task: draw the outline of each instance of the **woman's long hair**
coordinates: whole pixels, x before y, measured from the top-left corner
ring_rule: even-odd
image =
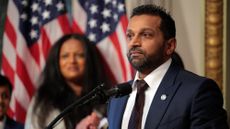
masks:
[[[38,116],[38,124],[40,128],[44,128],[46,119],[50,111],[54,109],[58,109],[61,111],[76,100],[87,93],[93,89],[98,85],[106,81],[103,75],[106,76],[101,72],[103,71],[101,67],[100,60],[97,53],[95,46],[84,36],[79,34],[70,34],[66,35],[57,41],[52,47],[48,56],[44,70],[41,77],[42,77],[40,86],[37,92],[35,100],[34,111]],[[65,41],[70,39],[74,39],[78,40],[83,43],[85,51],[86,64],[82,90],[81,96],[77,96],[70,87],[65,81],[60,71],[59,60],[60,49]],[[68,115],[64,117],[64,121],[67,129],[74,128],[76,123],[77,123],[84,117],[92,112],[92,106],[87,106],[87,105],[75,110]]]

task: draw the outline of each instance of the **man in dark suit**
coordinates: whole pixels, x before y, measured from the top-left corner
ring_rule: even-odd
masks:
[[[0,129],[22,129],[24,128],[23,124],[21,124],[15,121],[9,117],[7,115],[7,110],[9,107],[10,100],[12,92],[12,86],[8,79],[5,76],[1,75],[0,76]]]
[[[171,57],[176,47],[176,34],[175,23],[171,16],[162,8],[154,5],[141,5],[133,10],[127,29],[128,52],[127,56],[131,64],[137,71],[135,78],[131,83],[133,90],[131,94],[120,98],[113,98],[109,101],[108,112],[109,129],[132,129],[136,128],[140,129],[228,129],[226,112],[223,108],[223,101],[222,94],[216,83],[212,80],[195,74],[185,70]],[[143,95],[139,92],[136,83],[144,80],[148,84],[144,84],[146,88]],[[143,109],[141,108],[140,104],[136,104],[141,97],[139,96],[144,96],[143,100],[144,104]],[[137,119],[137,114],[140,115]]]

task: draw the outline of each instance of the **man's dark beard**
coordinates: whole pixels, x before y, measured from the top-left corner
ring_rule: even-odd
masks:
[[[142,72],[145,70],[149,70],[150,69],[154,70],[155,69],[159,66],[164,62],[162,58],[164,56],[162,55],[164,53],[160,53],[164,50],[159,50],[158,54],[162,54],[161,55],[155,55],[155,57],[147,57],[145,53],[142,49],[135,47],[133,48],[131,48],[127,54],[128,59],[131,64],[137,71]],[[145,56],[144,57],[144,58],[138,60],[140,61],[134,61],[136,62],[131,61],[133,60],[131,57],[131,51],[135,51],[133,50],[138,51]]]
[[[130,56],[127,54],[128,59],[131,64],[136,70],[141,72],[142,71],[147,68],[148,68],[148,62],[146,57],[142,59],[139,60],[141,61],[136,62],[132,62],[131,56]]]

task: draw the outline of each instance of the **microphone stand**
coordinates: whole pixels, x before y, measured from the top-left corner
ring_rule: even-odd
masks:
[[[45,129],[53,129],[53,127],[62,117],[75,108],[87,104],[92,101],[100,99],[103,103],[106,102],[109,97],[109,95],[108,97],[103,89],[104,85],[105,84],[102,84],[98,86],[89,93],[84,96],[81,98],[75,101],[75,102],[68,106],[52,121],[50,123]]]

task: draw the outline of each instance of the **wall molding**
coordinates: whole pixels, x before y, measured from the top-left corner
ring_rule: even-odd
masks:
[[[208,77],[213,79],[217,82],[221,89],[223,89],[223,0],[206,0],[205,3],[205,75]]]

